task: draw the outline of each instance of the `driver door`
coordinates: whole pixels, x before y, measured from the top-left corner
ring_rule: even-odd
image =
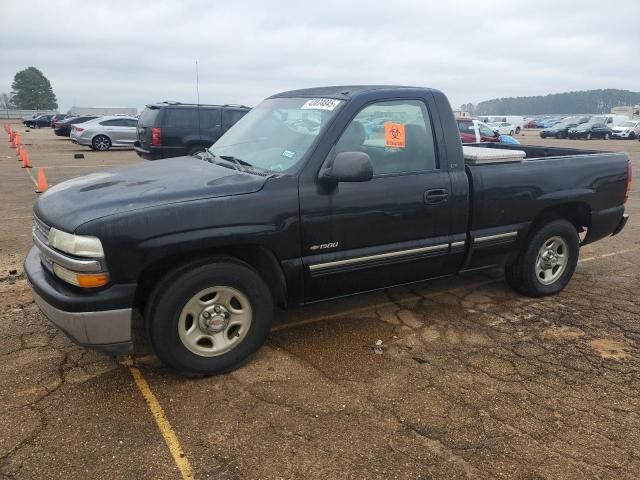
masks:
[[[362,182],[340,182],[332,185],[302,184],[300,192],[303,259],[305,278],[305,301],[312,301],[414,281],[444,274],[445,265],[449,252],[449,236],[451,206],[449,200],[450,184],[449,173],[439,167],[431,124],[425,103],[421,100],[403,100],[375,102],[360,110],[345,129],[329,155],[334,157],[341,152],[364,152],[370,157],[373,169],[373,179]]]

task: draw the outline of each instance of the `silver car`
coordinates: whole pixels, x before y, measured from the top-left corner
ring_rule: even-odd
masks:
[[[75,143],[89,147],[94,150],[103,151],[109,150],[112,147],[124,147],[133,148],[133,144],[136,140],[137,136],[136,130],[137,124],[137,118],[129,116],[118,115],[114,116],[106,116],[98,118],[82,123],[73,125],[70,135],[71,140]]]

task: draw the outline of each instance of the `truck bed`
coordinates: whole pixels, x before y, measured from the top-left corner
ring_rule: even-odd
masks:
[[[520,232],[519,239],[523,237],[536,219],[557,205],[564,205],[584,217],[583,225],[588,232],[582,244],[592,242],[611,234],[624,211],[624,198],[628,173],[628,159],[627,154],[568,148],[482,143],[471,146],[493,149],[523,150],[526,154],[524,159],[510,162],[478,163],[464,162],[469,184],[469,197],[470,205],[468,227],[471,237],[481,237],[512,232]],[[486,248],[485,256],[476,251],[470,267],[478,266],[489,261],[486,257],[499,256],[505,249],[496,244],[495,249]]]
[[[466,144],[463,146],[477,147],[490,149],[511,150],[523,151],[526,153],[525,160],[540,159],[542,158],[559,157],[581,156],[597,154],[605,154],[610,153],[594,150],[590,150],[573,148],[551,147],[532,145],[520,145],[493,143],[475,143],[473,144]]]

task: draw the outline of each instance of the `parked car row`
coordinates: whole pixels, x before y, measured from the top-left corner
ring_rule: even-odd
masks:
[[[627,139],[634,139],[640,136],[640,120],[623,120],[613,115],[593,115],[595,116],[568,117],[548,128],[542,130],[540,133],[541,138],[553,138],[586,139],[588,140],[597,138],[607,140],[612,138]]]
[[[147,105],[139,117],[119,114],[106,116],[88,115],[81,116],[61,115],[40,115],[25,120],[25,125],[52,126],[56,135],[70,137],[72,142],[99,151],[106,151],[116,147],[135,149],[139,156],[150,160],[196,154],[209,147],[251,109],[242,105],[207,105],[185,104],[177,102],[162,102]]]

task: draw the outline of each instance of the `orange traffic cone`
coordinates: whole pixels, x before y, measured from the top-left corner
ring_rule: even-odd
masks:
[[[15,140],[15,136],[16,132],[12,130],[9,141],[10,145],[10,148],[16,148]]]
[[[21,145],[22,143],[21,137],[19,133],[17,132],[16,131],[14,141],[16,145]]]
[[[37,180],[36,193],[41,193],[45,192],[48,188],[48,184],[44,170],[44,168],[39,168],[38,171],[38,176]]]
[[[16,150],[16,154],[19,159],[21,160],[22,158],[22,146],[20,145],[18,145]]]
[[[32,168],[31,163],[30,165],[28,154],[25,148],[22,151],[22,167],[20,168]]]

